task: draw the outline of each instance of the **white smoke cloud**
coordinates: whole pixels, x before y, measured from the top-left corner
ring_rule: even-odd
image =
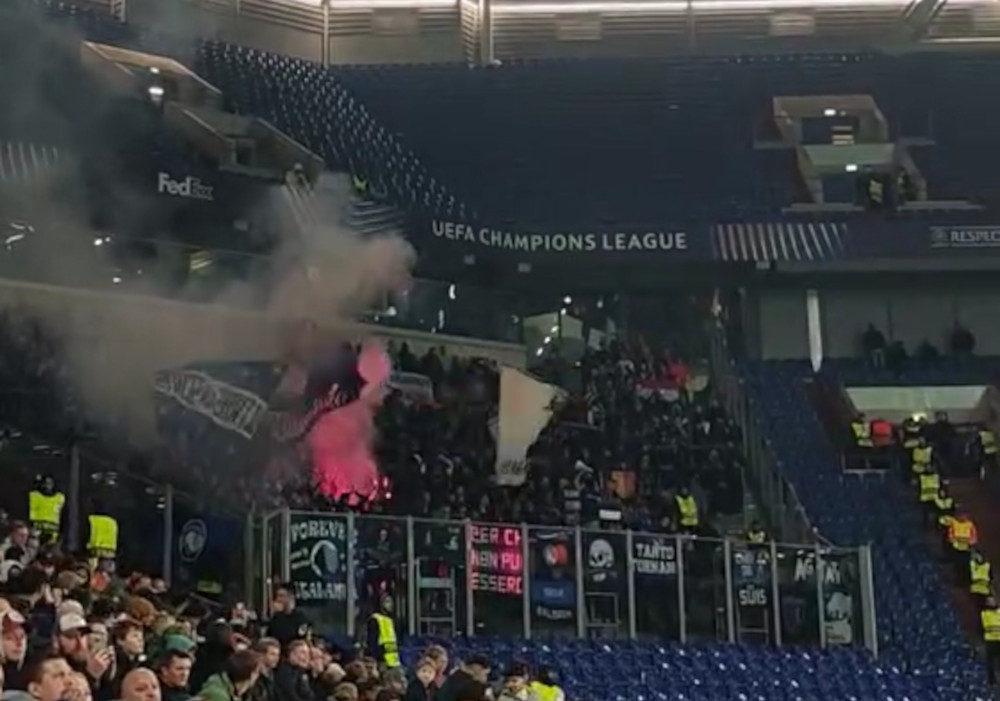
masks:
[[[246,279],[235,277],[215,287],[209,304],[182,304],[178,302],[205,295],[201,284],[194,280],[178,286],[165,266],[150,265],[149,261],[112,261],[109,246],[94,246],[94,239],[117,236],[117,232],[94,230],[87,195],[71,159],[58,171],[24,186],[0,188],[0,222],[27,221],[36,228],[33,235],[7,252],[16,258],[16,277],[58,285],[113,288],[116,294],[50,293],[0,284],[0,305],[19,308],[60,340],[69,373],[89,413],[101,418],[112,414],[136,441],[152,437],[152,381],[155,370],[198,360],[274,358],[287,344],[286,336],[297,319],[309,318],[332,330],[345,327],[352,315],[407,285],[415,257],[412,248],[395,232],[365,239],[340,222],[349,198],[348,190],[320,183],[306,227],[293,226],[283,185],[274,185],[259,206],[285,223],[270,234],[277,240],[272,256],[260,260]],[[51,111],[51,77],[58,67],[37,50],[21,52],[16,45],[13,61],[31,63],[22,70],[17,64],[0,68],[0,75],[9,82],[15,75],[18,122],[42,114],[50,125],[60,118]],[[112,185],[119,217],[156,233],[159,225],[149,207],[150,199],[123,185]],[[113,149],[119,144],[89,144],[88,154]],[[74,36],[59,34],[59,43],[72,44]],[[114,129],[107,132],[93,138],[113,138]],[[155,302],[153,296],[174,302]]]

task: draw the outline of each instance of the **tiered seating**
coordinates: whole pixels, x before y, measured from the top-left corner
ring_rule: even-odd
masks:
[[[405,137],[430,170],[455,189],[489,221],[511,220],[555,226],[592,226],[603,221],[648,224],[695,216],[751,215],[788,202],[788,189],[775,191],[762,173],[752,148],[753,125],[774,94],[847,91],[856,71],[852,61],[859,60],[877,70],[884,61],[875,57],[828,58],[716,57],[640,62],[602,61],[525,62],[500,68],[470,69],[460,65],[361,68],[336,72],[337,77],[370,109],[374,117]]]
[[[935,677],[910,673],[894,665],[874,662],[866,652],[856,648],[836,648],[828,650],[774,650],[766,648],[723,645],[658,646],[636,643],[589,641],[541,642],[513,642],[503,639],[477,638],[466,641],[446,641],[457,658],[472,653],[485,654],[498,665],[506,666],[513,659],[558,669],[567,697],[583,701],[631,701],[642,698],[651,701],[846,701],[964,701],[978,698],[967,689],[947,689]],[[408,641],[403,659],[414,660],[428,640]]]
[[[322,155],[330,168],[351,170],[370,178],[373,189],[384,191],[387,198],[404,207],[460,217],[465,214],[457,202],[437,180],[426,171],[413,154],[406,150],[395,136],[372,118],[364,107],[316,63],[219,42],[206,42],[200,48],[195,66],[196,71],[223,91],[233,111],[263,117]]]
[[[938,569],[922,539],[914,502],[882,479],[845,475],[802,383],[812,373],[806,361],[761,363],[747,367],[748,388],[757,414],[786,477],[792,482],[817,528],[826,537],[839,544],[873,543],[879,637],[887,663],[902,665],[938,680],[944,689],[981,689],[983,675],[961,632]]]

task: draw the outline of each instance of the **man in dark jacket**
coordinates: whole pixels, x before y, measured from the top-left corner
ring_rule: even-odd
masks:
[[[250,693],[250,701],[278,701],[276,684],[275,671],[281,660],[281,654],[280,645],[275,638],[262,638],[254,644],[253,651],[257,656],[260,663],[260,675]]]
[[[277,587],[272,605],[272,614],[267,626],[269,636],[277,639],[282,646],[286,647],[294,640],[304,638],[309,634],[311,627],[311,622],[305,614],[296,608],[294,594],[288,587]]]
[[[487,688],[487,682],[491,667],[490,661],[484,656],[475,655],[463,661],[459,668],[449,675],[435,696],[435,701],[479,701],[485,698]]]
[[[278,665],[275,671],[275,686],[278,698],[282,701],[316,701],[311,682],[310,665],[311,658],[309,645],[303,640],[295,640],[288,645],[285,660]]]

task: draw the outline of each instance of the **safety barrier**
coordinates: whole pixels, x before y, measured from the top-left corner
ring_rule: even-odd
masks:
[[[281,510],[262,518],[255,530],[253,588],[265,611],[279,582],[289,586],[320,628],[354,634],[374,603],[387,594],[393,598],[400,627],[412,634],[546,636],[687,641],[712,640],[768,645],[863,645],[877,653],[870,549],[772,543],[749,543],[734,539],[581,528]]]

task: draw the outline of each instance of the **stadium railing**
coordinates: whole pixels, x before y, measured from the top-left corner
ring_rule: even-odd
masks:
[[[395,598],[398,624],[412,635],[508,636],[532,638],[651,639],[680,642],[717,641],[755,645],[863,646],[877,654],[870,549],[840,548],[817,544],[751,543],[735,539],[546,525],[508,524],[281,509],[261,517],[248,532],[254,535],[246,560],[255,564],[251,586],[261,610],[266,611],[276,586],[288,586],[321,629],[353,635],[362,629],[371,604],[387,593]]]
[[[730,415],[734,417],[742,431],[746,458],[745,493],[754,495],[756,501],[755,506],[764,512],[767,521],[781,539],[793,542],[810,542],[823,541],[822,535],[813,526],[793,486],[780,472],[774,454],[761,426],[729,350],[724,328],[717,326],[711,334],[711,372],[716,391]]]

